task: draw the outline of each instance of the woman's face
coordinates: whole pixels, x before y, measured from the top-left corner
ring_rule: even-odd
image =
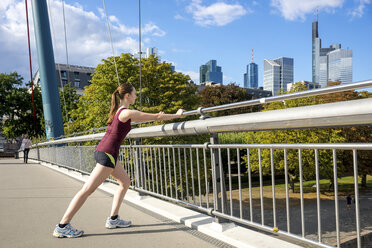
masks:
[[[137,97],[136,94],[136,90],[134,87],[132,91],[129,95],[128,93],[128,99],[130,104],[134,104]]]

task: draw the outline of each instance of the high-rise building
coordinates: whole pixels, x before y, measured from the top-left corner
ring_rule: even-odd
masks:
[[[201,65],[200,68],[200,76],[199,74],[200,80],[200,84],[203,84],[207,82],[218,83],[223,83],[223,78],[222,80],[223,74],[220,66],[217,66],[217,61],[215,60],[209,60],[205,65]]]
[[[280,89],[287,92],[287,84],[292,83],[294,78],[293,69],[294,62],[293,58],[281,57],[275,60],[265,59],[264,62],[264,78],[263,82],[264,86],[264,90],[271,91],[273,95],[277,95]]]
[[[321,40],[318,35],[318,21],[312,23],[312,82],[317,83],[322,87],[326,87],[328,81],[340,81],[344,84],[352,83],[352,50],[345,50],[341,48],[341,44],[333,44],[328,48],[321,48]]]
[[[153,54],[155,55],[153,56],[157,56],[158,54],[158,49],[155,47],[150,47],[152,48],[147,48],[146,53],[147,58],[151,57],[149,56]]]
[[[244,88],[258,88],[258,66],[257,64],[252,62],[253,63],[248,64],[247,67],[247,71],[244,75]]]

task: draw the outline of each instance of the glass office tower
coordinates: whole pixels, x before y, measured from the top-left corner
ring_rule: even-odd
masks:
[[[321,87],[326,87],[328,82],[335,81],[340,81],[344,84],[352,83],[352,50],[345,50],[341,48],[341,44],[333,44],[328,48],[321,48],[321,40],[318,36],[318,21],[312,23],[312,81],[321,85]]]
[[[247,71],[244,75],[244,88],[258,88],[258,65],[255,63],[251,63],[247,65]]]
[[[294,62],[293,58],[281,57],[274,60],[264,59],[264,90],[268,90],[272,92],[273,95],[277,95],[280,89],[287,91],[287,83],[293,83],[294,78],[293,73]]]
[[[207,83],[205,82],[221,83],[222,85],[223,81],[223,74],[220,66],[217,66],[217,61],[215,60],[211,60],[205,64],[200,66],[200,74],[199,76],[200,80],[200,84]]]

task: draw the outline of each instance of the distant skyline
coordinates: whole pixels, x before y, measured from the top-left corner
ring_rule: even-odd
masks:
[[[327,1],[305,0],[301,1],[287,0],[268,0],[262,1],[224,0],[220,1],[202,0],[163,0],[155,1],[141,0],[142,26],[142,49],[145,53],[148,47],[156,47],[161,59],[174,64],[176,71],[188,74],[195,83],[199,83],[199,67],[214,58],[222,68],[224,85],[234,81],[243,88],[243,78],[247,65],[252,62],[250,50],[254,49],[253,62],[258,65],[258,86],[263,86],[263,60],[281,57],[290,57],[294,59],[294,81],[312,81],[312,22],[316,20],[316,13],[318,8],[319,35],[322,39],[322,47],[327,47],[335,43],[340,43],[344,49],[353,49],[353,82],[372,79],[372,73],[370,61],[372,57],[372,47],[370,43],[372,39],[372,0],[337,0]],[[65,0],[65,7],[69,64],[96,67],[100,60],[112,55],[104,12],[101,0],[84,1],[80,0]],[[8,73],[16,71],[22,75],[27,82],[30,78],[28,67],[27,35],[24,0],[2,0],[0,4],[0,72]],[[115,55],[125,52],[131,53],[138,52],[138,1],[120,0],[106,0],[107,11],[110,19]],[[56,63],[66,63],[61,0],[48,0],[51,13],[51,25],[53,36],[55,59]],[[38,69],[33,29],[31,1],[28,1],[32,46],[33,72]]]

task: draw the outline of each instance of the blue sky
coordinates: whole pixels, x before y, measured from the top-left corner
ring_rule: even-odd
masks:
[[[188,74],[197,84],[199,80],[199,66],[212,59],[216,59],[223,72],[225,84],[235,82],[242,86],[246,65],[251,62],[251,50],[254,49],[254,61],[259,67],[259,85],[262,86],[263,76],[263,59],[276,59],[282,56],[294,58],[294,81],[304,80],[311,81],[311,24],[316,18],[316,9],[319,14],[319,35],[322,40],[322,46],[327,47],[334,43],[341,43],[343,48],[353,49],[353,81],[372,79],[372,68],[371,64],[372,52],[371,42],[372,38],[372,0],[366,0],[265,0],[261,1],[225,0],[218,1],[204,0],[141,0],[142,24],[142,49],[157,46],[161,59],[173,63],[178,71]],[[65,5],[69,59],[70,64],[95,67],[101,59],[112,55],[106,23],[101,0],[66,0]],[[25,11],[24,0],[2,0],[0,4],[0,72],[16,71],[29,80]],[[130,0],[106,0],[106,5],[112,28],[113,43],[116,55],[122,52],[138,52],[138,1]],[[48,0],[51,14],[55,59],[57,63],[66,63],[61,0]],[[37,68],[37,57],[31,19],[32,57],[34,72]],[[31,1],[29,1],[29,11],[31,8]],[[28,13],[32,20],[32,12]]]

